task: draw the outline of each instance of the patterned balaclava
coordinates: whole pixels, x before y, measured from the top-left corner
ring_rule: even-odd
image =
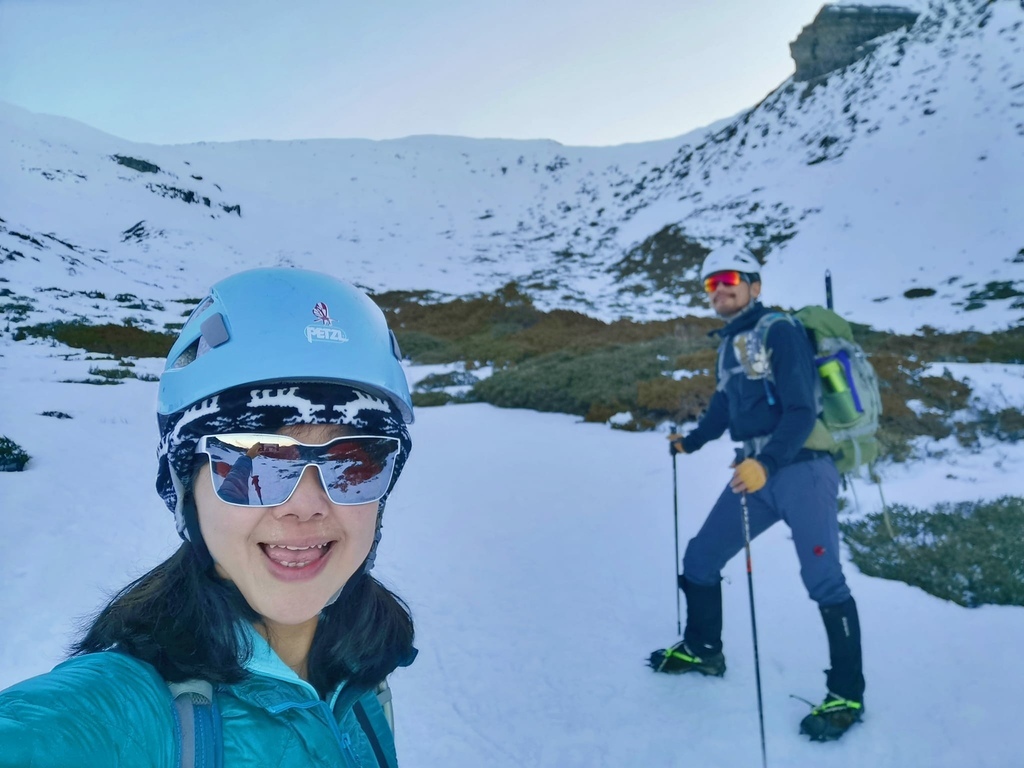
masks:
[[[201,535],[193,501],[192,482],[197,467],[195,449],[201,436],[242,432],[259,432],[272,433],[285,426],[305,424],[330,424],[351,426],[357,433],[398,438],[401,446],[389,488],[380,501],[374,541],[363,568],[365,573],[372,569],[381,532],[382,518],[386,500],[399,476],[411,449],[411,437],[398,409],[390,400],[347,386],[338,384],[298,382],[240,386],[206,398],[177,413],[158,416],[159,430],[157,490],[174,515],[179,535],[192,543],[205,568],[213,564]]]

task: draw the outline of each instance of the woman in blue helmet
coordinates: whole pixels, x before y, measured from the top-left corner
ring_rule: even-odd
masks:
[[[385,502],[409,455],[412,408],[398,348],[381,312],[358,288],[324,275],[293,269],[259,269],[238,274],[217,283],[185,324],[167,359],[159,390],[158,491],[174,515],[183,544],[169,559],[123,589],[104,607],[64,664],[0,693],[0,766],[176,766],[180,765],[397,766],[385,677],[414,658],[412,619],[405,605],[371,576]]]

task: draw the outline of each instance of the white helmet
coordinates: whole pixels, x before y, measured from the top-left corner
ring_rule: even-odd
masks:
[[[744,247],[726,246],[711,251],[705,259],[701,269],[701,280],[705,279],[710,275],[720,271],[735,270],[752,276],[751,281],[759,280],[761,265],[753,254]]]

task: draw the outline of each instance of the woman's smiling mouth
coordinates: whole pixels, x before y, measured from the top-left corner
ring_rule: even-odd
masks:
[[[268,562],[269,569],[274,576],[286,580],[299,580],[311,578],[321,571],[329,557],[335,541],[323,541],[315,544],[283,544],[263,543],[259,545]]]

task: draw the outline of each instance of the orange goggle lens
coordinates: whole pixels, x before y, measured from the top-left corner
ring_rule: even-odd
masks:
[[[743,276],[741,272],[734,270],[729,270],[715,273],[704,279],[704,288],[707,293],[712,293],[721,285],[732,287],[737,286],[742,282]]]

